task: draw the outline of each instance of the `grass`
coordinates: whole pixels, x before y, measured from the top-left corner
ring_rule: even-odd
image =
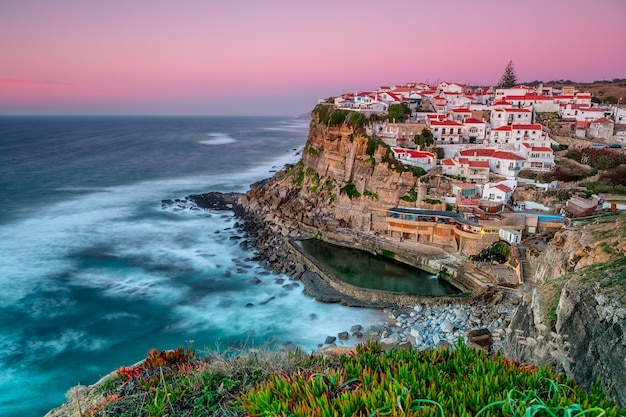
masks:
[[[119,416],[271,416],[275,415],[306,416],[440,416],[561,415],[621,416],[619,409],[605,397],[597,384],[588,392],[583,392],[572,380],[565,380],[547,369],[524,365],[498,355],[492,356],[458,342],[453,349],[419,351],[399,349],[384,350],[378,343],[359,345],[351,355],[325,357],[296,351],[243,350],[220,353],[210,352],[203,358],[198,358],[193,350],[178,349],[166,352],[151,351],[146,360],[136,366],[120,368],[116,374],[102,382],[96,390],[105,396],[102,402],[81,414],[90,417]]]

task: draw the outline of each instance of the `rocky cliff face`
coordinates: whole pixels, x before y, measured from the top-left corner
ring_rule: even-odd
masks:
[[[513,320],[509,336],[513,346],[518,345],[520,356],[543,363],[555,365],[584,387],[588,387],[598,378],[607,391],[622,407],[626,404],[626,317],[626,215],[622,214],[573,226],[557,234],[551,242],[542,250],[536,247],[526,253],[536,272],[532,283],[534,289],[527,292],[525,300]]]

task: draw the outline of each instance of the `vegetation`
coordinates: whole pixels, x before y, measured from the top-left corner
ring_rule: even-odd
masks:
[[[441,204],[442,202],[441,200],[435,199],[426,198],[426,199],[421,200],[424,201],[426,203],[435,205],[437,204]]]
[[[359,112],[341,109],[335,109],[332,105],[321,103],[314,108],[313,113],[317,115],[321,123],[330,126],[335,126],[345,124],[355,129],[355,130],[363,128],[367,119],[365,115]]]
[[[368,140],[366,150],[366,154],[372,156],[374,155],[380,143],[379,141],[374,140],[370,138],[368,138]]]
[[[345,194],[351,199],[359,198],[362,195],[356,190],[356,185],[351,182],[348,182],[345,186],[340,189],[340,194]]]
[[[420,134],[416,135],[415,135],[413,139],[415,144],[423,148],[425,148],[433,145],[434,143],[434,137],[430,129],[426,128],[423,128]]]
[[[414,202],[417,201],[417,196],[418,198],[417,192],[415,189],[415,187],[413,187],[409,190],[408,195],[402,196],[400,199],[404,201],[410,202]]]
[[[507,65],[501,78],[498,84],[498,88],[510,88],[516,85],[517,79],[513,62],[512,63],[512,59]]]
[[[301,187],[305,176],[305,172],[303,168],[303,163],[301,159],[299,162],[294,165],[287,171],[286,176],[292,178],[292,182],[298,187]]]
[[[609,149],[600,149],[587,148],[579,150],[571,150],[566,153],[565,157],[575,160],[580,163],[588,165],[596,169],[603,170],[609,170],[615,168],[620,165],[626,164],[626,155],[619,152],[615,152]]]
[[[363,193],[364,196],[373,200],[378,200],[379,198],[378,194],[374,192],[370,192],[370,191],[366,189]]]
[[[274,375],[243,395],[241,401],[244,410],[250,415],[338,416],[439,416],[566,415],[570,416],[591,415],[619,415],[620,410],[608,401],[596,384],[588,395],[570,381],[564,381],[547,369],[523,366],[499,356],[491,358],[484,352],[472,349],[459,342],[454,349],[415,351],[393,349],[384,352],[380,345],[374,343],[358,346],[355,355],[341,357],[340,367],[328,369],[317,368],[289,374]]]
[[[100,403],[87,410],[79,410],[79,415],[88,417],[123,416],[272,416],[483,416],[522,415],[617,416],[625,413],[608,400],[598,384],[593,385],[587,394],[572,381],[564,379],[546,368],[524,365],[499,355],[490,356],[483,351],[471,348],[458,341],[453,349],[430,349],[422,351],[399,349],[383,350],[381,345],[372,342],[357,346],[353,354],[334,357],[306,354],[298,350],[272,353],[255,349],[239,352],[209,353],[203,358],[196,357],[195,349],[180,347],[172,351],[151,350],[143,362],[134,366],[122,367],[98,386],[95,392],[103,396]],[[76,399],[75,391],[81,391],[80,399],[85,399],[86,386],[68,390],[68,398]],[[618,265],[623,273],[626,269],[623,264]],[[392,251],[384,256],[393,257]]]
[[[307,154],[311,155],[316,157],[319,156],[319,151],[311,146],[307,146],[306,151]]]
[[[411,109],[409,107],[407,103],[403,102],[398,104],[394,104],[389,107],[387,116],[388,120],[397,122],[398,123],[402,123],[406,121],[410,117],[411,113]]]

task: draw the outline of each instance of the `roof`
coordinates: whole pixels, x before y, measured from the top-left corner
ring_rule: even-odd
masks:
[[[496,131],[511,131],[511,126],[505,125],[507,126],[501,126],[497,128],[492,129],[492,130]]]
[[[435,158],[435,156],[433,153],[424,151],[418,151],[402,148],[392,148],[392,150],[396,153],[404,153],[408,154],[413,158]]]
[[[469,167],[474,168],[485,168],[489,169],[490,168],[489,163],[488,161],[477,161],[473,160],[475,161],[469,161]]]
[[[506,109],[507,112],[511,112],[528,113],[526,112],[530,113],[531,111],[531,110],[523,108],[510,108]]]
[[[443,159],[445,160],[441,161],[442,165],[451,166],[452,166],[456,165],[455,161],[451,158],[447,158],[449,159]]]
[[[490,157],[499,159],[516,160],[525,160],[525,158],[519,156],[511,152],[505,151],[500,151],[493,149],[480,148],[478,149],[469,149],[463,150],[459,152],[460,156],[471,157]]]
[[[456,109],[452,109],[451,111],[457,113],[461,112],[464,113],[471,113],[471,111],[469,109],[465,108],[460,108]]]
[[[547,147],[532,147],[532,151],[539,152],[548,152],[552,153],[553,151],[551,148]]]
[[[476,184],[462,183],[454,183],[456,184],[451,184],[455,187],[463,189],[475,189],[477,188]]]
[[[529,130],[542,130],[542,128],[541,124],[513,124],[511,125],[512,129]]]
[[[486,124],[483,121],[476,118],[469,118],[465,120],[464,124]]]
[[[508,193],[512,191],[513,190],[509,187],[503,184],[497,184],[496,186],[492,187],[500,190],[506,193]]]
[[[410,208],[391,208],[387,210],[390,212],[404,214],[422,215],[429,216],[438,216],[451,218],[460,223],[480,227],[480,224],[470,221],[464,218],[459,214],[451,211],[429,210],[425,210]]]
[[[436,120],[431,120],[431,125],[438,126],[455,126],[462,127],[463,125],[455,121],[449,120],[444,120],[440,121]]]

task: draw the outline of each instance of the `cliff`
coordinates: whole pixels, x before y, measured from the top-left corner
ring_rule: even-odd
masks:
[[[618,404],[626,405],[626,338],[626,214],[576,222],[569,228],[556,234],[553,240],[543,248],[532,245],[527,252],[528,258],[536,273],[524,300],[512,322],[510,333],[510,346],[516,346],[519,358],[556,366],[587,389],[597,378]]]

